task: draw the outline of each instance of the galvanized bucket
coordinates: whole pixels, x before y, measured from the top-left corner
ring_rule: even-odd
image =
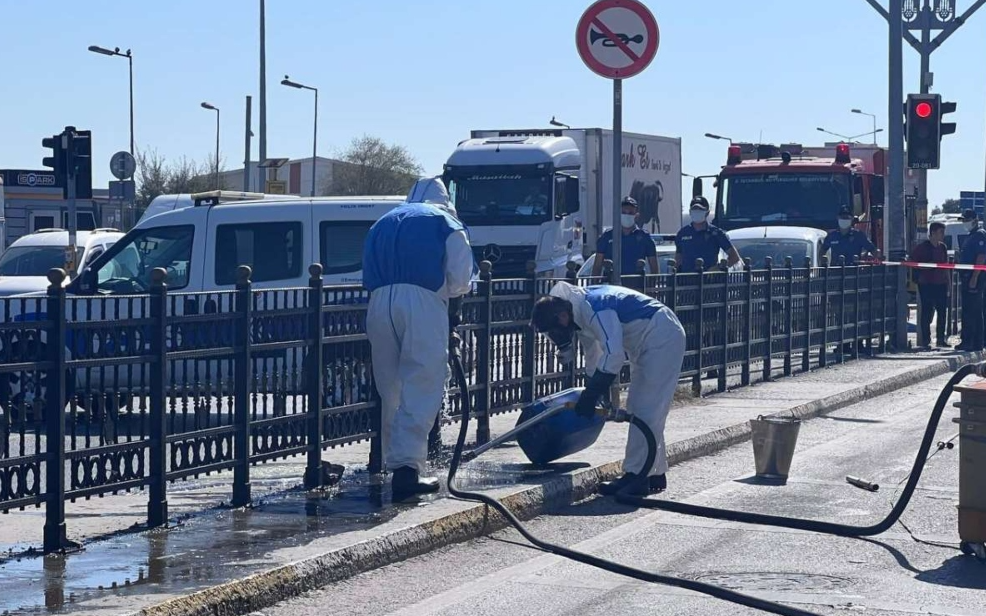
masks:
[[[792,463],[801,424],[801,420],[794,417],[765,417],[761,415],[756,420],[750,420],[757,477],[765,482],[782,484],[786,483]]]

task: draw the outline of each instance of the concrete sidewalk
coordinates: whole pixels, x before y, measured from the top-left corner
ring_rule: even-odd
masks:
[[[91,614],[246,614],[307,590],[455,542],[466,540],[500,527],[503,521],[476,504],[449,499],[444,493],[416,504],[390,505],[389,490],[361,471],[349,471],[340,487],[313,493],[292,489],[301,480],[302,458],[252,468],[258,503],[248,509],[202,509],[228,494],[228,479],[222,477],[172,486],[171,507],[183,520],[169,529],[122,534],[89,544],[84,552],[65,557],[25,558],[0,564],[0,612],[46,608]],[[951,371],[973,355],[922,353],[865,359],[698,399],[681,396],[672,412],[666,434],[672,464],[714,452],[749,439],[749,419],[762,414],[793,414],[805,419]],[[460,485],[467,489],[481,489],[501,499],[523,518],[530,518],[555,505],[591,496],[599,482],[619,474],[627,426],[610,423],[593,447],[554,465],[552,470],[532,469],[516,446],[508,445],[489,452],[460,471]],[[71,538],[100,537],[143,520],[145,495],[135,493],[69,506]],[[43,520],[40,510],[0,517],[0,541],[7,547],[35,543]],[[365,464],[365,445],[327,452],[323,458],[352,466]],[[493,434],[502,433],[514,425],[516,414],[493,418]],[[445,443],[453,443],[456,424],[445,427]],[[674,498],[674,474],[671,470],[669,497]]]

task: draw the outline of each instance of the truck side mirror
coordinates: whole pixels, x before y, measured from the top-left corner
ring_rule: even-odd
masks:
[[[79,277],[79,294],[88,294],[95,291],[97,280],[96,274],[90,267],[86,267]]]
[[[883,176],[875,175],[870,177],[870,200],[871,206],[876,205],[885,205],[885,199],[884,180]]]
[[[565,196],[565,214],[569,214],[578,213],[580,209],[580,187],[578,178],[571,176],[565,176],[564,192]]]
[[[692,196],[695,197],[703,195],[703,182],[701,178],[697,177],[693,179]]]

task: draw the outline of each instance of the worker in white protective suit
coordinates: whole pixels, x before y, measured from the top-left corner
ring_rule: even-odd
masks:
[[[382,447],[387,468],[393,473],[392,487],[394,500],[403,500],[417,494],[434,492],[439,489],[437,478],[421,476],[426,464],[428,434],[436,420],[445,395],[448,378],[449,300],[469,292],[474,262],[465,227],[456,217],[445,186],[439,178],[420,180],[412,189],[405,203],[385,215],[372,226],[365,240],[363,258],[364,287],[371,292],[367,315],[367,332],[371,347],[373,375],[382,403]]]
[[[641,496],[664,491],[667,487],[666,473],[668,468],[664,436],[664,428],[678,380],[686,345],[685,332],[672,310],[646,295],[620,286],[604,285],[582,288],[561,281],[552,288],[549,296],[539,299],[533,311],[532,324],[537,331],[545,334],[557,345],[557,356],[562,363],[571,363],[575,355],[573,340],[576,335],[584,352],[588,380],[574,410],[586,416],[594,413],[601,397],[608,392],[629,357],[631,376],[626,410],[646,423],[653,432],[657,441],[656,457],[652,468],[644,468],[648,451],[646,440],[639,429],[631,425],[624,462],[624,475],[615,481],[602,484],[600,493],[611,494],[626,490],[627,494]]]

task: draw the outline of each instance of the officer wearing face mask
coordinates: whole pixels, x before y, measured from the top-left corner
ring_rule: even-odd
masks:
[[[623,275],[632,275],[637,273],[637,264],[639,260],[647,260],[650,274],[658,274],[658,268],[656,246],[649,234],[637,226],[637,216],[639,209],[636,200],[630,197],[625,197],[621,204],[621,216],[622,238],[621,250],[622,256],[621,266]],[[613,230],[608,230],[602,234],[597,243],[597,248],[592,270],[592,276],[596,277],[601,275],[604,259],[613,259]]]
[[[830,232],[823,241],[822,254],[831,251],[829,262],[833,265],[840,265],[840,259],[844,256],[846,265],[852,265],[859,256],[875,252],[876,248],[863,232],[852,228],[854,218],[851,210],[847,207],[843,207],[839,212],[838,223],[839,228]]]
[[[978,351],[984,347],[984,317],[983,313],[984,293],[986,286],[986,277],[982,271],[960,271],[960,278],[962,293],[962,342],[957,348],[964,351]],[[986,265],[986,230],[980,228],[976,213],[969,208],[963,212],[962,220],[969,234],[962,244],[959,253],[959,262],[963,264]]]
[[[729,239],[725,232],[707,221],[710,209],[708,201],[703,196],[697,196],[692,199],[690,206],[690,223],[677,233],[675,242],[676,248],[675,260],[679,272],[686,273],[696,272],[696,259],[703,259],[703,270],[710,270],[718,264],[720,251],[727,253],[727,263],[729,268],[740,261],[740,255]]]

